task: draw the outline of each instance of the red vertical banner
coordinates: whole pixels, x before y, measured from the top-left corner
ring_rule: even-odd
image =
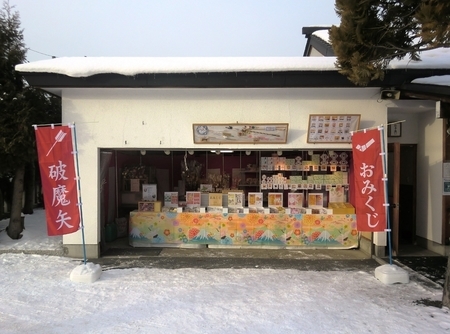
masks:
[[[382,131],[378,129],[371,129],[373,130],[360,131],[353,134],[352,139],[353,164],[354,174],[354,183],[355,187],[354,194],[356,212],[357,226],[358,231],[380,232],[385,231],[387,224],[386,216],[384,170],[381,140]]]
[[[78,197],[77,184],[72,135],[72,129],[70,125],[68,126],[35,127],[36,139],[43,193],[44,202],[46,211],[47,229],[49,236],[61,235],[75,232],[79,229],[80,223],[80,213],[78,205]]]

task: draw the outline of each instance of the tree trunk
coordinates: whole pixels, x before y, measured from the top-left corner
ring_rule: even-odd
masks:
[[[25,165],[18,167],[15,173],[14,181],[12,202],[10,219],[9,224],[7,228],[7,232],[8,236],[12,239],[20,239],[22,236],[23,226],[21,217],[22,213],[22,209],[23,189],[24,183]]]
[[[3,193],[3,192],[0,188],[0,220],[4,218],[5,214],[5,208],[4,210],[5,203]]]
[[[445,275],[445,279],[444,286],[443,294],[442,305],[445,307],[450,308],[450,255],[448,258],[447,267]]]
[[[25,168],[24,183],[25,200],[24,202],[23,213],[26,214],[33,214],[33,210],[35,203],[35,167],[34,163],[28,163]]]
[[[0,179],[0,186],[2,190],[3,200],[2,204],[5,205],[6,203],[6,213],[10,213],[11,211],[12,191],[12,183],[8,177],[4,177]]]

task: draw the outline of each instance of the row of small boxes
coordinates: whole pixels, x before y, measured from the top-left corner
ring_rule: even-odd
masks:
[[[345,202],[330,202],[328,205],[328,209],[331,209],[333,214],[355,214],[355,209],[351,203]],[[155,212],[161,212],[161,201],[142,201],[138,203],[138,211]],[[276,193],[277,196],[282,196],[282,194]]]
[[[301,159],[302,158],[298,157],[295,159],[290,159],[283,157],[262,157],[261,160],[261,170],[301,170]]]
[[[335,171],[339,168],[343,171],[347,170],[348,166],[344,165],[320,165],[300,164],[296,164],[294,165],[265,165],[261,166],[261,170],[264,171],[320,171],[326,171],[330,170],[331,171]]]
[[[312,164],[311,161],[305,161],[301,164],[285,165],[286,164],[266,165],[261,165],[261,170],[264,171],[302,171],[328,171],[326,170],[336,171],[339,167],[342,171],[346,171],[348,167],[347,165],[330,165],[324,164],[320,165],[316,164]]]
[[[294,159],[288,159],[285,157],[261,157],[261,165],[269,165],[282,164],[286,164],[292,160],[296,160]]]
[[[263,177],[261,181],[261,184],[269,183],[276,184],[287,184],[288,178],[284,177],[283,174],[279,173],[280,174],[273,175],[270,177],[265,178]]]
[[[338,171],[336,171],[332,174],[334,178],[333,179],[336,183],[337,184],[348,184],[348,172]]]
[[[306,180],[300,175],[292,175],[288,178],[284,177],[281,173],[267,177],[266,175],[262,175],[261,184],[298,184],[317,184],[324,185],[328,184],[335,185],[339,184],[343,185],[348,184],[348,173],[346,172],[337,171],[332,174],[319,174],[311,175],[307,176]]]
[[[321,159],[321,155],[317,154],[312,154],[310,160],[304,160],[299,156],[294,158],[278,157],[261,157],[261,164],[260,164],[262,168],[266,166],[275,166],[282,165],[286,166],[303,165],[316,165],[316,166],[325,164],[326,165],[331,164],[335,164],[348,165],[348,159],[342,159],[338,160],[334,158],[332,159],[326,154],[324,159]]]

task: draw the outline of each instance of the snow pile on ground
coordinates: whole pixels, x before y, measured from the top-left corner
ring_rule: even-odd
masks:
[[[336,271],[324,272],[264,269],[160,269],[148,268],[116,269],[104,271],[99,279],[92,283],[77,283],[70,280],[70,272],[80,264],[79,260],[56,256],[25,254],[1,253],[0,258],[0,326],[2,334],[17,333],[178,333],[357,333],[448,333],[450,329],[449,309],[420,305],[419,300],[442,300],[442,291],[423,286],[416,282],[388,285],[381,283],[370,273],[359,271]],[[24,244],[29,251],[33,244],[38,251],[46,247],[59,247],[61,238],[45,237],[45,222],[43,210],[36,210],[35,214],[26,216],[26,227],[23,238],[17,241],[8,240],[5,231],[0,232],[0,250],[10,249],[17,250]],[[5,227],[6,221],[0,221],[0,231]],[[39,229],[43,233],[33,236]]]
[[[8,237],[5,230],[9,223],[9,219],[0,220],[0,251],[4,250],[17,251],[62,251],[62,236],[53,236],[51,237],[47,236],[47,232],[45,216],[45,211],[41,209],[35,209],[33,215],[24,215],[25,221],[25,229],[22,234],[24,236],[19,240],[13,240]]]

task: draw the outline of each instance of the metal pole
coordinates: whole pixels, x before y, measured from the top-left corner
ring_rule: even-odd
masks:
[[[87,261],[86,258],[86,252],[85,239],[84,230],[83,215],[81,197],[81,184],[79,174],[78,152],[77,147],[76,131],[75,127],[75,123],[72,123],[73,133],[74,144],[75,150],[74,152],[76,160],[76,174],[77,178],[78,196],[78,202],[80,213],[80,226],[82,234],[83,254],[84,262],[85,266]]]
[[[385,202],[387,225],[387,229],[386,229],[388,241],[389,257],[389,262],[391,266],[392,264],[392,253],[391,236],[391,232],[389,212],[389,204],[387,200],[388,198],[388,187],[387,164],[387,156],[385,138],[384,127],[380,126],[381,136],[382,140],[382,144],[383,166],[383,171],[385,187],[384,191],[385,195]]]

